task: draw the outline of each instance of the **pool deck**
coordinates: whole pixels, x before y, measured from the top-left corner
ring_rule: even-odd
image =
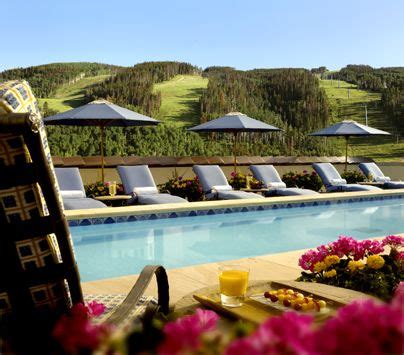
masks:
[[[170,286],[170,301],[173,305],[184,296],[198,289],[217,284],[217,270],[219,265],[235,262],[250,267],[250,280],[294,280],[300,275],[301,270],[298,265],[299,256],[307,249],[274,254],[266,255],[216,263],[212,263],[168,270],[168,274]],[[263,199],[239,200],[213,201],[159,205],[121,207],[86,210],[65,211],[67,219],[71,220],[83,218],[154,213],[206,209],[259,205],[313,201],[347,199],[352,198],[403,195],[404,189],[364,192],[338,193],[324,193],[313,196],[274,197]],[[131,288],[137,279],[138,275],[131,275],[115,278],[81,283],[85,294],[103,293],[116,294],[126,294]],[[145,294],[156,295],[156,284],[152,281]],[[318,246],[313,244],[312,248]],[[404,236],[404,233],[399,235]]]

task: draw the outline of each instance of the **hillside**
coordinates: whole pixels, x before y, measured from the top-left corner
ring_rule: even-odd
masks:
[[[343,120],[354,120],[365,125],[365,106],[366,104],[368,119],[368,125],[377,128],[394,133],[394,129],[391,122],[383,110],[381,100],[381,94],[379,93],[362,90],[357,89],[356,85],[348,83],[344,81],[332,80],[320,80],[320,86],[325,89],[330,104],[331,122],[339,122]],[[402,141],[397,143],[397,137],[376,137],[367,138],[357,138],[351,139],[350,151],[350,155],[371,157],[378,161],[389,160],[402,161],[404,154],[404,142]],[[344,140],[336,138],[337,143],[342,152],[344,144]]]
[[[156,118],[160,119],[165,122],[169,122],[181,126],[188,126],[200,123],[199,122],[200,112],[200,105],[199,101],[202,94],[203,90],[207,88],[208,83],[208,79],[198,75],[178,75],[170,80],[155,84],[153,90],[154,93],[160,92],[161,96],[161,105]]]
[[[60,86],[56,89],[54,95],[51,96],[53,97],[41,98],[38,99],[41,108],[44,104],[47,101],[49,110],[60,112],[66,111],[73,108],[77,107],[85,103],[85,95],[84,97],[85,90],[89,89],[90,87],[103,81],[110,77],[110,75],[106,74],[90,77],[85,77],[72,84],[67,83]]]

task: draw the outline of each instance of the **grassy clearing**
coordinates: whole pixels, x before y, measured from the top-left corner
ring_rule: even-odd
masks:
[[[41,106],[46,102],[48,102],[49,108],[61,112],[66,111],[79,106],[84,103],[84,95],[86,88],[103,81],[107,79],[110,75],[101,75],[97,76],[91,77],[86,77],[73,84],[65,84],[58,88],[55,94],[52,98],[42,98],[38,100]]]
[[[324,88],[330,101],[331,109],[332,122],[339,122],[343,120],[354,120],[365,125],[365,104],[367,108],[369,126],[381,129],[387,131],[393,131],[390,122],[383,112],[381,106],[381,94],[357,89],[355,85],[343,81],[331,80],[320,80],[320,86]],[[396,142],[396,138],[392,136],[390,137],[375,136],[370,138],[351,138],[349,155],[370,157],[378,161],[404,161],[404,141]],[[344,151],[344,139],[337,139],[341,148],[341,155]]]
[[[154,85],[154,92],[160,92],[162,98],[161,107],[156,118],[163,120],[165,122],[169,122],[179,126],[190,126],[199,123],[199,117],[200,113],[199,106],[199,98],[202,94],[203,90],[207,88],[208,80],[197,75],[176,75],[173,79],[160,83]]]

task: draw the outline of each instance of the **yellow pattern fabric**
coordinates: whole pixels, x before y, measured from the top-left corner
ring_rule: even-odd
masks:
[[[48,215],[48,211],[39,184],[16,186],[6,189],[0,189],[0,206],[8,223],[16,223]],[[50,152],[47,141],[45,129],[41,119],[38,104],[27,81],[8,81],[0,85],[0,114],[29,112],[37,119],[39,132],[47,159],[53,171]],[[51,266],[60,262],[60,255],[55,236],[51,235],[40,235],[33,238],[15,241],[15,246],[18,254],[22,269],[27,270],[38,269],[45,266]],[[37,308],[66,308],[71,304],[64,281],[33,285],[29,290],[33,302]],[[22,136],[9,134],[0,134],[0,167],[24,164],[32,161]],[[3,285],[0,285],[0,315],[11,312],[10,300],[6,290],[1,289]]]

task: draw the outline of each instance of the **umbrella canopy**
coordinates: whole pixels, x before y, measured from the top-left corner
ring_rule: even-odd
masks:
[[[97,100],[71,110],[48,117],[44,119],[45,124],[50,125],[61,125],[84,126],[102,126],[100,127],[112,126],[125,127],[134,126],[157,125],[160,121],[154,119],[119,106],[105,100]]]
[[[390,133],[377,129],[357,123],[358,122],[346,120],[341,122],[325,128],[317,132],[309,134],[311,136],[324,136],[328,137],[335,136],[341,136],[345,137],[346,141],[345,164],[345,172],[347,169],[348,143],[349,137],[354,136],[361,136],[384,135],[390,135]]]
[[[259,132],[282,131],[282,129],[273,126],[265,123],[261,121],[251,118],[244,114],[237,112],[230,112],[224,116],[207,122],[194,127],[188,129],[189,131],[202,132],[218,132],[233,133],[234,135],[233,151],[234,159],[234,168],[236,172],[237,135],[241,132]]]
[[[119,106],[102,99],[91,102],[87,104],[68,111],[44,118],[44,123],[47,125],[58,125],[81,126],[98,126],[100,129],[100,141],[101,163],[101,169],[102,181],[104,181],[104,128],[108,126],[125,127],[156,125],[161,122],[154,119]]]

